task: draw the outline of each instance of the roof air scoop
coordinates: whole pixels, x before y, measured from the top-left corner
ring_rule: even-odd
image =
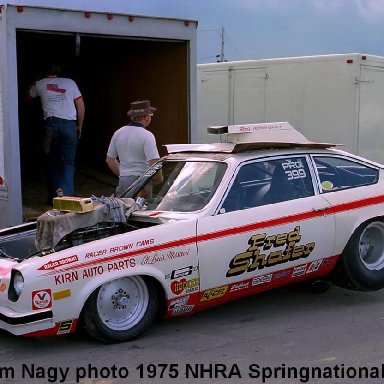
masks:
[[[226,134],[226,142],[238,144],[245,143],[256,143],[281,142],[303,144],[309,143],[309,141],[306,137],[296,130],[287,122],[273,122],[271,123],[249,124],[222,126],[209,127],[207,131],[208,133],[217,134]]]

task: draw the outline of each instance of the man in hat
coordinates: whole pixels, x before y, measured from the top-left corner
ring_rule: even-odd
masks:
[[[108,166],[115,175],[119,177],[119,183],[116,189],[116,195],[119,196],[141,175],[160,158],[154,135],[146,129],[150,123],[156,108],[152,107],[147,99],[143,101],[135,101],[130,104],[130,109],[127,113],[131,120],[129,124],[118,129],[114,134],[108,148],[106,160]]]

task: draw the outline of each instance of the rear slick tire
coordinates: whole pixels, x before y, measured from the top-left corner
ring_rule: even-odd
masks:
[[[127,276],[103,284],[94,291],[86,302],[84,309],[83,324],[86,332],[95,338],[103,342],[108,343],[128,341],[134,339],[147,329],[154,321],[156,317],[159,303],[155,284],[149,279],[145,279],[139,276]]]
[[[349,289],[361,291],[375,291],[384,288],[384,222],[377,219],[375,219],[361,225],[355,232],[349,241],[334,272],[332,282],[337,285]]]

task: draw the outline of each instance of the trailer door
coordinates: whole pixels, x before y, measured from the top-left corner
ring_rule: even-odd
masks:
[[[197,108],[198,112],[197,117],[199,129],[197,133],[197,143],[211,143],[217,140],[217,136],[206,134],[207,127],[217,125],[226,125],[230,124],[230,117],[228,112],[229,106],[229,71],[225,69],[223,70],[213,70],[201,71],[199,74],[197,96]]]
[[[357,154],[374,161],[383,162],[383,158],[382,153],[383,149],[382,144],[384,140],[384,68],[365,66],[361,66],[361,73],[359,81],[360,87],[359,129],[358,136],[358,141]]]

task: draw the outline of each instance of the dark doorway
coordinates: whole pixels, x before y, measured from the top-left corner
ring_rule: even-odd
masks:
[[[188,44],[184,42],[84,35],[78,36],[72,33],[51,33],[35,31],[17,31],[19,111],[20,157],[22,177],[22,193],[25,215],[33,216],[47,209],[45,198],[45,179],[46,161],[39,149],[40,144],[42,113],[39,100],[27,102],[25,96],[30,85],[36,78],[43,76],[47,63],[54,61],[61,64],[64,76],[73,78],[77,83],[83,95],[86,107],[83,135],[78,145],[77,153],[75,183],[77,195],[82,196],[113,194],[117,181],[105,165],[105,156],[110,139],[114,131],[127,123],[126,112],[131,101],[142,99],[150,99],[152,105],[159,108],[150,127],[156,137],[160,154],[165,155],[164,144],[189,142],[188,51]]]

